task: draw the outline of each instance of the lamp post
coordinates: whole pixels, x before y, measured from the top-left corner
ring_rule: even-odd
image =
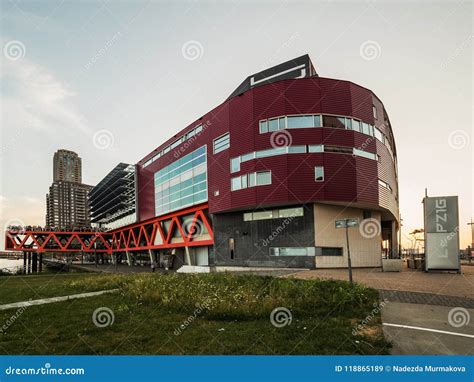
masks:
[[[353,218],[348,218],[350,219],[344,219],[336,220],[335,223],[335,227],[338,228],[345,228],[346,241],[348,260],[348,266],[349,280],[350,284],[353,284],[353,281],[352,268],[350,250],[349,239],[348,228],[350,227],[354,227],[358,226],[358,220]]]

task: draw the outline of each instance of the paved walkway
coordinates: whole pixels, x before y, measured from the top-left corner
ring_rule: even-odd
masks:
[[[462,274],[452,273],[426,273],[422,271],[409,270],[405,268],[402,272],[383,272],[378,268],[366,268],[362,269],[358,268],[353,270],[353,277],[355,281],[378,290],[390,290],[416,292],[434,295],[454,296],[464,298],[474,299],[474,266],[462,266]],[[289,276],[304,279],[329,279],[348,280],[348,271],[345,269],[317,269],[295,273]]]
[[[52,303],[65,301],[74,299],[91,297],[109,293],[113,293],[119,290],[117,289],[113,289],[111,290],[107,290],[77,294],[72,295],[64,296],[25,301],[0,305],[0,310],[5,310],[9,309],[22,308],[36,305],[40,305]]]
[[[393,343],[392,354],[396,355],[401,354],[429,355],[433,354],[454,355],[474,355],[474,309],[465,309],[442,306],[428,305],[394,302],[389,302],[382,310],[383,329],[386,339]],[[458,320],[453,320],[452,315],[457,316]]]
[[[402,291],[379,290],[381,300],[386,299],[391,302],[398,302],[418,304],[432,305],[452,307],[460,307],[474,309],[474,299],[462,297],[425,293]]]

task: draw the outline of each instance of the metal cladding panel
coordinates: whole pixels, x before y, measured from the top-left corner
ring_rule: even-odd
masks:
[[[137,205],[138,203],[137,220],[145,220],[151,218],[155,216],[155,209],[154,186],[154,180],[153,173],[147,168],[142,168],[141,166],[137,166],[137,189],[138,195]]]
[[[272,205],[287,202],[289,197],[288,190],[288,174],[290,170],[288,168],[288,155],[279,156],[259,159],[256,162],[255,167],[255,171],[260,171],[271,170],[272,185],[260,186],[255,187],[256,191],[256,201],[257,205]]]
[[[376,142],[377,138],[370,136],[357,132],[353,132],[354,136],[354,147],[371,153],[377,153]]]
[[[323,128],[321,129],[323,136],[321,144],[322,143],[326,145],[332,145],[341,146],[354,147],[354,132],[342,129],[332,128]]]
[[[321,104],[323,113],[349,116],[352,115],[351,98],[350,83],[343,81],[333,80],[335,79],[320,78],[319,81],[321,92]]]
[[[364,202],[373,204],[377,204],[379,195],[378,194],[378,188],[379,188],[377,176],[377,162],[373,160],[365,158],[360,157],[356,157],[355,162],[357,170],[357,193],[356,197],[358,202]]]
[[[329,201],[344,201],[353,202],[357,201],[357,179],[355,158],[351,155],[334,153],[324,153],[324,158],[325,186],[325,199]]]
[[[283,115],[285,114],[286,97],[285,93],[286,89],[286,81],[279,82],[255,88],[248,93],[253,94],[253,105],[255,113],[254,114],[256,131],[258,134],[258,120]]]
[[[313,153],[311,154],[296,154],[288,156],[288,190],[289,198],[296,202],[298,204],[303,204],[309,201],[325,200],[324,186],[325,182],[315,182],[315,172],[314,168],[317,166],[324,166],[324,153]]]
[[[377,164],[378,179],[380,179],[390,185],[393,191],[391,191],[379,185],[379,197],[378,204],[382,207],[389,210],[397,219],[399,215],[398,206],[398,188],[394,164],[392,158],[387,149],[380,141],[376,140],[377,152],[380,157],[380,160]]]
[[[240,96],[235,97],[229,101],[229,128],[231,141],[230,154],[233,157],[239,155],[243,152],[250,152],[254,150],[254,138],[258,131],[258,120],[254,116],[254,95],[252,90]]]
[[[312,78],[308,78],[298,81],[286,82],[285,99],[285,104],[286,106],[285,111],[287,115],[296,114],[302,114],[321,113],[321,92],[319,84],[319,78],[314,77]]]
[[[230,131],[230,116],[231,104],[225,103],[215,110],[212,116],[205,116],[211,121],[208,146],[208,195],[210,210],[212,213],[214,209],[227,209],[231,207],[231,198],[229,172],[229,166],[231,155],[231,151],[234,145],[238,144],[238,137],[234,134],[230,133],[230,148],[216,154],[213,153],[213,140],[218,137]]]
[[[352,106],[352,116],[360,119],[368,123],[374,124],[373,112],[372,105],[372,101],[373,97],[372,92],[355,84],[350,83],[350,90]]]

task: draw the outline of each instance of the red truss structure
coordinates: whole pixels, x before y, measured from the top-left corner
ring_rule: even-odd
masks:
[[[27,231],[10,230],[6,232],[5,243],[5,250],[35,252],[58,252],[113,253],[131,251],[142,251],[154,249],[166,249],[171,248],[214,245],[214,234],[207,214],[208,204],[202,204],[161,216],[106,232]]]

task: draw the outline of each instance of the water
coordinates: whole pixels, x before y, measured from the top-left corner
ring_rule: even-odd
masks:
[[[6,270],[13,273],[18,269],[23,267],[23,260],[21,259],[17,260],[13,259],[0,259],[0,270]]]

